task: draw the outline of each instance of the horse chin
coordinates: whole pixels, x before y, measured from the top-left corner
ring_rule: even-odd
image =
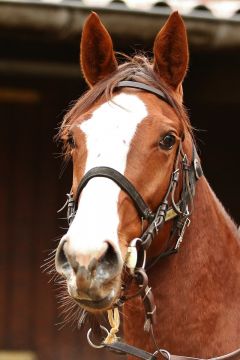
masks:
[[[89,312],[94,313],[99,312],[103,312],[108,310],[112,307],[116,300],[115,292],[113,289],[107,296],[101,299],[95,300],[75,299],[77,298],[73,299],[78,303],[80,307]]]

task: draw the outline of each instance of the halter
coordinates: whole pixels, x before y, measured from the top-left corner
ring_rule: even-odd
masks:
[[[68,200],[64,206],[60,211],[67,206],[67,218],[70,226],[75,216],[80,195],[83,190],[90,180],[96,177],[102,177],[107,178],[115,182],[131,199],[141,219],[145,220],[149,223],[147,227],[140,237],[132,240],[129,245],[126,260],[126,265],[129,269],[131,277],[136,283],[138,287],[137,293],[130,295],[126,295],[127,288],[123,289],[123,292],[114,306],[121,306],[130,299],[137,296],[141,296],[144,305],[145,313],[145,321],[144,330],[151,331],[156,319],[155,312],[156,310],[151,289],[148,285],[148,279],[146,271],[162,258],[177,252],[183,240],[184,234],[186,229],[190,223],[191,210],[190,210],[195,192],[195,186],[197,181],[203,174],[195,146],[193,143],[192,158],[190,164],[187,156],[183,151],[182,144],[182,140],[180,140],[167,190],[161,202],[158,206],[155,212],[147,205],[142,197],[131,182],[122,174],[113,168],[102,166],[92,168],[84,175],[79,184],[74,198],[72,193],[68,194]],[[174,219],[171,231],[169,242],[173,243],[174,239],[174,245],[159,255],[150,262],[146,262],[146,251],[150,246],[152,242],[165,223],[165,222]],[[160,90],[148,85],[139,82],[129,81],[122,81],[117,84],[116,88],[123,88],[128,87],[143,90],[153,94],[174,108],[172,99]],[[138,356],[143,359],[156,359],[155,355],[119,342],[109,345],[103,345],[110,349],[124,353],[128,353],[137,356],[138,352],[145,353],[145,357]],[[175,203],[175,193],[180,175],[182,176],[182,189],[179,201]],[[164,350],[162,355],[170,359],[167,352]],[[90,339],[90,331],[88,337],[89,343],[93,345]]]

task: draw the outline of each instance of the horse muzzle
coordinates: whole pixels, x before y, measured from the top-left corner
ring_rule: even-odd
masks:
[[[117,251],[111,243],[107,241],[103,242],[102,246],[98,251],[83,255],[78,251],[74,251],[68,238],[65,236],[61,241],[57,249],[55,260],[56,271],[66,279],[69,295],[82,307],[89,311],[104,310],[111,307],[118,295],[120,290],[121,284],[122,261]]]

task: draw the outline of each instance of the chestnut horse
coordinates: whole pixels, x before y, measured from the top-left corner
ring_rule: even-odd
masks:
[[[153,60],[149,60],[144,56],[125,57],[125,62],[118,66],[113,47],[111,37],[95,13],[91,14],[84,25],[81,42],[81,70],[91,90],[79,99],[65,117],[59,135],[64,142],[66,155],[73,159],[73,178],[68,210],[70,226],[58,245],[55,260],[56,271],[65,278],[69,295],[85,312],[98,315],[123,304],[124,342],[152,353],[156,350],[156,345],[178,355],[207,358],[232,352],[240,347],[240,242],[237,228],[213,192],[202,172],[195,146],[191,127],[183,105],[182,83],[186,74],[189,56],[186,29],[180,16],[175,11],[154,39]],[[144,330],[145,315],[150,322],[154,336]],[[134,280],[140,261],[143,272],[140,282]],[[139,292],[140,296],[126,296],[133,291]],[[143,286],[146,273],[149,281]],[[142,286],[145,290],[144,295],[139,290]],[[148,306],[151,311],[145,311]]]

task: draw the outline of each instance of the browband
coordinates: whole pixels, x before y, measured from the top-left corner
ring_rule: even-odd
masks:
[[[172,107],[174,107],[173,101],[171,99],[168,95],[159,89],[157,89],[151,86],[147,85],[143,83],[132,81],[120,81],[116,86],[116,88],[120,88],[127,87],[143,90],[151,93],[156,95],[162,100],[167,103]]]

